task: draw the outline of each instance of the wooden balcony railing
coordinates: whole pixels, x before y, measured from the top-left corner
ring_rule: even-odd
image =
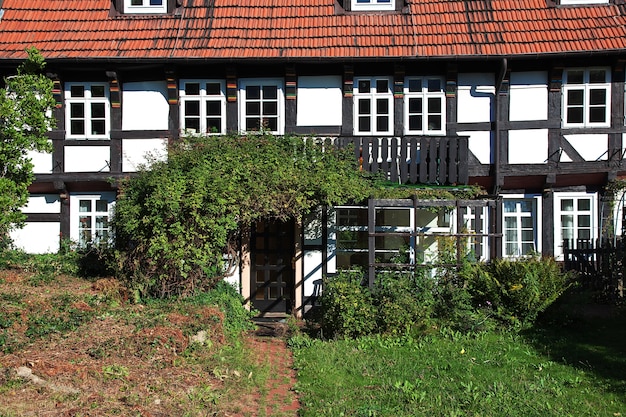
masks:
[[[468,181],[468,137],[393,137],[389,138],[365,137],[341,137],[336,139],[337,145],[341,147],[353,146],[355,154],[363,170],[375,173],[381,173],[390,181],[407,184],[466,185]]]

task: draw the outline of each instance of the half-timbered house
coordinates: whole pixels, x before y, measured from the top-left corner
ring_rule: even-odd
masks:
[[[450,216],[434,214],[409,202],[370,201],[368,207],[347,206],[320,210],[318,217],[299,224],[264,224],[254,228],[242,266],[234,280],[244,295],[263,311],[302,309],[321,275],[345,266],[370,264],[371,234],[377,230],[442,232],[464,228],[501,234],[501,238],[479,241],[481,256],[519,257],[534,251],[561,257],[563,239],[590,239],[622,226],[608,221],[614,206],[605,200],[604,186],[625,174],[626,133],[625,118],[626,6],[623,0],[248,0],[0,0],[0,75],[10,75],[26,56],[25,48],[33,46],[43,52],[55,89],[57,127],[49,134],[54,150],[52,154],[32,154],[37,177],[27,206],[28,224],[12,234],[16,245],[32,252],[56,251],[63,236],[80,244],[108,237],[108,219],[116,201],[116,180],[133,174],[148,152],[155,158],[167,158],[167,141],[175,141],[186,131],[211,134],[256,130],[262,125],[277,135],[288,133],[323,136],[355,144],[366,169],[385,169],[391,181],[437,184],[479,184],[497,203],[459,206]],[[409,245],[410,262],[419,262],[418,238],[372,245],[383,259],[398,253],[400,243]]]

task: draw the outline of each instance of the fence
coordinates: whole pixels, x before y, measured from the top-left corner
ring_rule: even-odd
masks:
[[[374,173],[381,173],[389,180],[393,182],[419,184],[455,185],[468,183],[468,162],[469,156],[468,137],[394,137],[390,138],[362,137],[342,137],[337,139],[338,146],[342,147],[353,146],[357,158],[362,169]]]
[[[564,266],[566,270],[578,272],[583,289],[601,291],[611,298],[616,297],[622,298],[624,294],[623,283],[626,264],[626,242],[623,238],[615,241],[599,240],[564,240],[563,244],[564,252]]]

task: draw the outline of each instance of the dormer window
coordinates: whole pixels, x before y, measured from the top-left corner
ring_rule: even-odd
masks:
[[[161,14],[167,12],[167,0],[124,0],[124,13],[131,14]]]
[[[389,10],[395,10],[395,4],[397,0],[351,0],[351,11],[366,11]]]

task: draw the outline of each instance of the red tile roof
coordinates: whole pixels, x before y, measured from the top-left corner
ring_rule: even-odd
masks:
[[[507,56],[578,52],[617,51],[626,49],[626,6],[606,5],[568,7],[549,7],[546,0],[409,0],[405,13],[336,13],[335,0],[219,0],[208,1],[186,0],[180,15],[132,15],[109,17],[110,0],[3,0],[4,14],[0,20],[0,59],[23,59],[25,47],[36,46],[48,59],[63,58],[183,58],[187,59],[294,58],[300,59],[341,58]]]

